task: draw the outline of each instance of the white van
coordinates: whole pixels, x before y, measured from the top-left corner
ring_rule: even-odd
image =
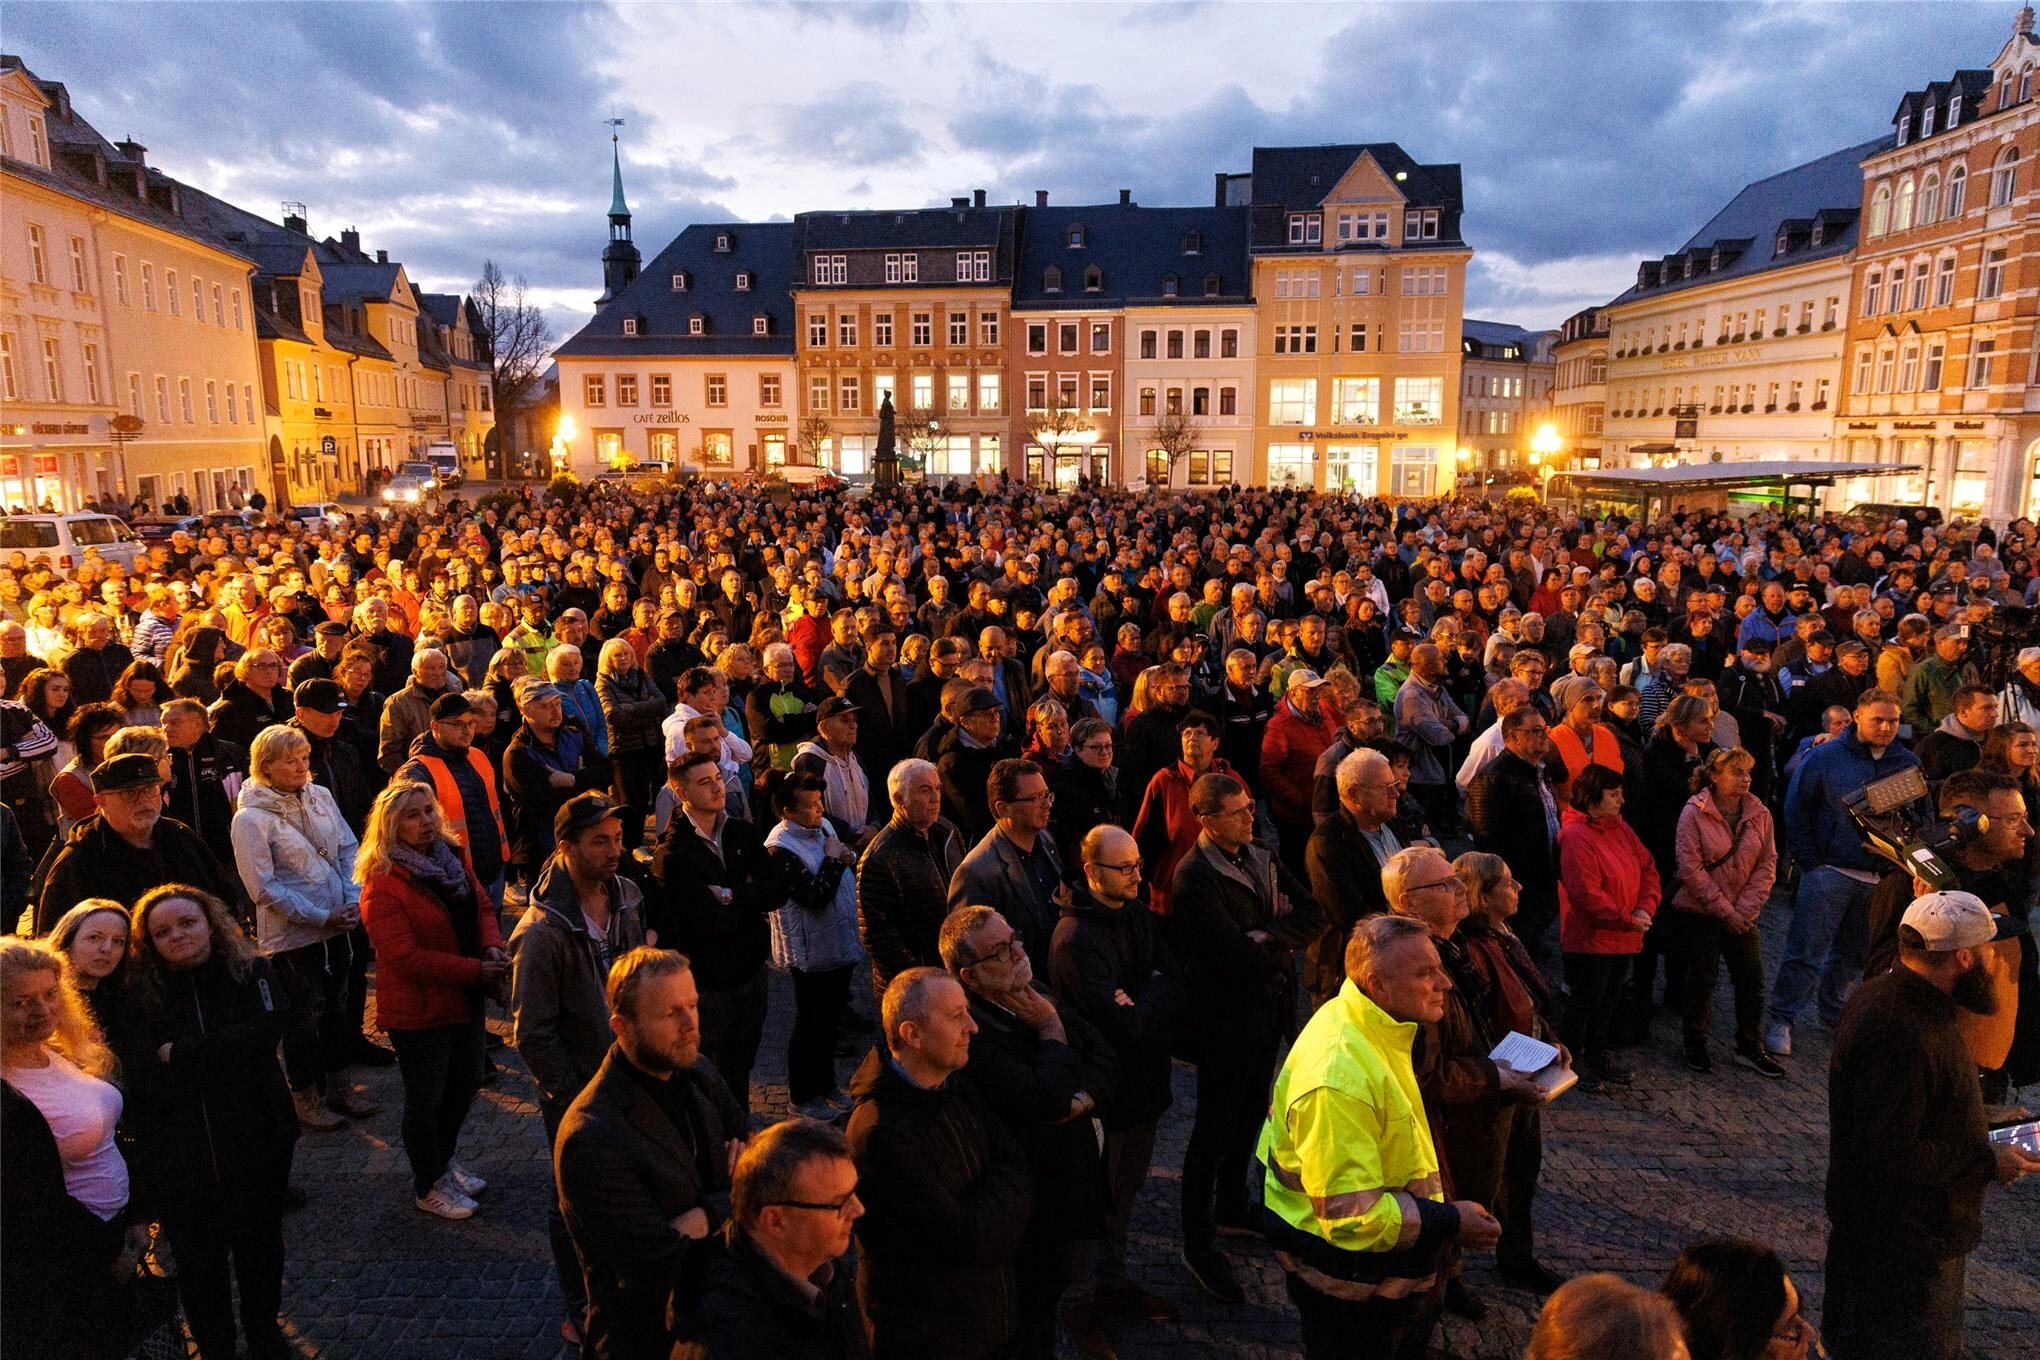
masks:
[[[70,514],[37,514],[15,515],[0,519],[0,561],[10,560],[15,552],[22,552],[30,562],[47,562],[62,572],[73,570],[84,560],[87,550],[94,551],[104,561],[130,569],[145,555],[146,545],[121,519],[108,515],[82,512]]]
[[[422,455],[423,459],[432,464],[439,487],[446,489],[458,488],[464,481],[462,462],[457,446],[449,441],[438,441],[426,446]]]

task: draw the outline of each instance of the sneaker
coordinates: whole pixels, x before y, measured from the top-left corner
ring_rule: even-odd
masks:
[[[1713,1067],[1710,1055],[1705,1047],[1688,1047],[1684,1054],[1684,1064],[1689,1070],[1702,1074],[1711,1074]]]
[[[324,1108],[317,1090],[309,1089],[292,1092],[292,1100],[297,1119],[301,1127],[311,1131],[323,1132],[334,1131],[344,1126],[345,1120]]]
[[[1169,1300],[1146,1290],[1130,1281],[1098,1284],[1094,1301],[1097,1310],[1112,1317],[1131,1320],[1163,1322],[1175,1320],[1179,1314],[1176,1305]]]
[[[832,1123],[842,1118],[845,1112],[824,1096],[790,1105],[791,1113],[797,1116],[823,1123]]]
[[[450,1220],[462,1220],[472,1217],[478,1207],[475,1202],[442,1181],[431,1188],[426,1195],[415,1200],[414,1204],[421,1211]]]
[[[1792,1052],[1792,1036],[1790,1024],[1772,1024],[1764,1033],[1763,1048],[1766,1053],[1775,1057],[1791,1056]]]
[[[1751,1051],[1738,1050],[1735,1056],[1737,1064],[1768,1078],[1777,1079],[1786,1076],[1786,1068],[1768,1053],[1759,1048]]]
[[[1191,1247],[1186,1245],[1180,1254],[1180,1259],[1198,1285],[1208,1294],[1222,1302],[1236,1304],[1244,1302],[1245,1294],[1230,1263],[1222,1253],[1210,1246]]]
[[[456,1164],[450,1163],[445,1173],[445,1178],[464,1195],[471,1199],[475,1198],[487,1189],[488,1182],[482,1177],[475,1175]]]

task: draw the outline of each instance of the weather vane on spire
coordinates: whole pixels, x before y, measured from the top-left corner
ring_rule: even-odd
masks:
[[[625,119],[613,116],[602,120],[605,124],[612,127],[612,142],[616,143],[619,139],[619,129],[624,125]]]

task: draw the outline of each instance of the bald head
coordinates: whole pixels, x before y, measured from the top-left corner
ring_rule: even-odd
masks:
[[[1096,827],[1082,840],[1081,853],[1088,888],[1101,904],[1114,909],[1122,908],[1137,898],[1141,883],[1141,856],[1132,835],[1118,826],[1107,823]]]

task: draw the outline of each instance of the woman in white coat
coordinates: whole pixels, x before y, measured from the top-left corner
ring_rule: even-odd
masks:
[[[231,830],[237,870],[257,913],[257,950],[270,960],[289,994],[291,1006],[282,1045],[284,1067],[300,1124],[320,1132],[340,1127],[342,1118],[367,1118],[379,1110],[355,1098],[343,1074],[357,1044],[346,996],[352,954],[349,933],[360,923],[359,888],[351,875],[358,844],[329,791],[311,781],[309,738],[292,726],[272,726],[259,731],[250,748],[250,777],[240,791]]]
[[[769,917],[773,964],[787,969],[794,985],[796,1013],[788,1046],[789,1101],[797,1114],[827,1122],[841,1117],[851,1105],[835,1083],[835,1045],[855,966],[863,956],[858,930],[854,852],[839,838],[824,810],[825,782],[817,775],[795,771],[774,775],[770,793],[781,820],[765,837],[769,862],[787,891],[787,901]]]

